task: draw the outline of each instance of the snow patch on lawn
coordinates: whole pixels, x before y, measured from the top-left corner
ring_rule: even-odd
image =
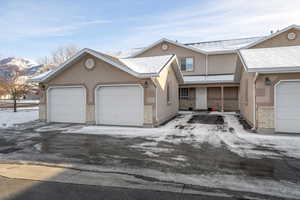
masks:
[[[13,109],[4,109],[0,110],[0,128],[4,128],[13,126],[16,124],[23,123],[36,120],[38,119],[38,107],[32,107],[30,108],[18,108],[17,112],[13,112]]]

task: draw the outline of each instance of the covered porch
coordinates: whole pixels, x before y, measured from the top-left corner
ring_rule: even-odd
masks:
[[[180,85],[179,98],[179,110],[201,110],[226,111],[238,111],[239,109],[238,101],[239,95],[239,83],[234,82],[234,75],[209,75],[205,76],[184,76],[184,84]]]
[[[181,86],[179,93],[180,93],[179,98],[179,110],[200,110],[225,111],[235,111],[239,110],[238,101],[238,97],[239,87],[236,85],[227,86],[229,85],[224,85],[220,86]]]

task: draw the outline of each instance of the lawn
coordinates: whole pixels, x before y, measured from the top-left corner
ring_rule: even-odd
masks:
[[[23,123],[35,120],[39,119],[38,118],[38,107],[22,107],[24,108],[19,108],[18,107],[17,112],[13,112],[13,109],[9,108],[5,109],[4,108],[0,109],[0,127],[4,128],[5,127],[10,127],[15,125],[16,124]]]

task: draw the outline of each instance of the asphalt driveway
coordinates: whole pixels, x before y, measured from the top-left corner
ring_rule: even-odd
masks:
[[[243,129],[236,114],[232,113],[223,114],[219,113],[204,113],[182,112],[179,116],[163,126],[156,128],[135,128],[90,126],[71,124],[49,124],[36,121],[5,129],[1,129],[0,140],[0,160],[17,160],[38,161],[56,163],[70,163],[89,164],[113,168],[144,169],[156,170],[160,172],[182,174],[189,176],[199,175],[204,176],[229,176],[268,180],[279,182],[286,181],[290,183],[299,184],[300,180],[300,161],[299,157],[300,147],[300,138],[296,136],[287,136],[261,135],[249,132]]]

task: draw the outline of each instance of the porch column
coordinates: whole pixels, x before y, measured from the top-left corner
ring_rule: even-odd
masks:
[[[224,86],[221,86],[221,112],[224,112]]]

